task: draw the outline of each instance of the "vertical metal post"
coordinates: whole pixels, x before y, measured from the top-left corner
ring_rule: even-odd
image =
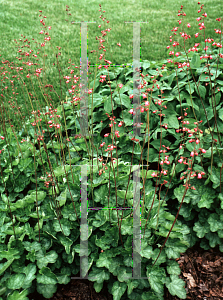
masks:
[[[140,84],[140,70],[141,66],[140,57],[140,23],[149,23],[147,22],[124,22],[127,23],[133,23],[133,108],[134,112],[133,117],[133,128],[134,136],[140,136],[141,134],[140,130],[141,128],[141,124],[140,126],[141,121],[140,104],[140,92],[141,88],[138,88]]]
[[[80,63],[81,67],[80,74],[81,78],[80,105],[80,120],[81,136],[87,136],[88,132],[88,86],[87,73],[88,69],[87,52],[87,23],[97,23],[95,22],[70,22],[73,23],[81,23],[81,56]],[[81,205],[80,209],[81,219],[80,247],[80,277],[71,277],[71,279],[88,279],[88,235],[87,212],[87,165],[81,165]]]
[[[81,136],[85,136],[89,135],[88,128],[88,81],[87,76],[88,70],[87,49],[87,23],[97,23],[95,22],[86,22],[80,21],[82,22],[70,22],[73,23],[81,23],[81,51],[80,66],[81,64],[80,75],[81,79],[80,82],[81,86],[80,93],[80,120]]]
[[[133,171],[133,216],[133,277],[129,277],[132,279],[147,279],[147,277],[141,277],[141,254],[140,256],[141,248],[141,244],[140,221],[140,187],[139,172],[140,170],[139,165],[137,170]],[[141,136],[140,128],[141,130],[140,98],[140,88],[138,89],[140,82],[140,69],[141,65],[140,60],[140,26],[139,22],[124,22],[127,23],[133,23],[133,96],[133,110],[136,114],[133,114],[133,126],[134,136]],[[140,22],[143,23],[149,23],[147,22]]]

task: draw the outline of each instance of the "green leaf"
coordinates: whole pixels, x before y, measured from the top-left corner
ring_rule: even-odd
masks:
[[[10,249],[7,251],[1,251],[0,249],[0,258],[6,258],[8,260],[15,259],[19,259],[20,257],[20,251],[16,249]]]
[[[143,250],[141,247],[141,256],[146,258],[149,259],[155,255],[157,254],[155,253],[153,253],[153,249],[152,246],[146,246]]]
[[[65,285],[69,283],[71,279],[70,276],[66,275],[67,274],[59,275],[56,274],[56,277],[59,284],[64,284]]]
[[[195,85],[195,83],[194,82],[190,82],[190,84],[189,82],[187,86],[186,84],[185,90],[186,89],[188,93],[192,95],[194,91]],[[191,99],[187,97],[186,97],[186,99]]]
[[[101,202],[105,197],[106,194],[107,196],[108,192],[108,188],[106,184],[101,185],[97,190],[96,188],[94,191],[94,202]]]
[[[126,283],[118,282],[120,281],[116,281],[113,283],[112,290],[113,300],[120,300],[122,296],[125,292],[127,287],[127,284]]]
[[[125,199],[125,193],[126,195],[126,199],[128,200],[129,199],[133,199],[133,192],[131,191],[127,191],[127,192],[126,194],[126,190],[117,190],[117,196],[123,199]]]
[[[37,241],[30,243],[32,242],[24,241],[23,244],[25,249],[30,252],[34,250],[35,251],[39,251],[41,248],[41,244],[39,242],[35,242]]]
[[[6,269],[11,265],[14,260],[14,259],[14,258],[7,261],[4,263],[0,263],[0,275],[4,272],[5,272]]]
[[[48,299],[52,297],[53,295],[57,290],[57,285],[51,284],[47,284],[37,283],[37,291],[38,293],[43,295],[44,297]]]
[[[29,298],[25,296],[29,295],[27,294],[29,293],[28,290],[23,290],[20,294],[18,291],[14,291],[13,294],[8,295],[7,299],[10,300],[29,300]]]
[[[215,106],[216,103],[216,107],[219,103],[221,98],[221,93],[219,92],[214,95],[215,99],[212,100],[210,96],[209,101],[210,106],[212,106],[212,101]]]
[[[19,164],[18,165],[18,169],[22,172],[27,169],[27,167],[31,164],[33,164],[33,159],[29,157],[30,158],[22,159],[21,159]]]
[[[206,88],[200,84],[198,87],[198,91],[197,88],[197,86],[195,89],[198,95],[200,94],[200,96],[198,96],[202,98],[203,101],[205,98],[206,92]]]
[[[53,221],[53,227],[56,232],[60,232],[63,230],[64,235],[69,236],[70,234],[70,221],[66,219],[62,219],[61,218],[60,223],[57,219]],[[62,226],[62,230],[61,229]]]
[[[180,186],[174,189],[174,194],[175,196],[178,200],[180,202],[182,201],[185,189],[186,188],[182,185],[180,185]],[[184,198],[183,202],[186,203],[190,203],[191,198],[190,195],[190,193],[191,195],[190,190],[188,190],[185,197]]]
[[[210,231],[210,227],[208,223],[207,222],[202,225],[199,221],[195,223],[193,229],[197,234],[197,235],[199,238],[203,238],[207,232],[208,233]]]
[[[112,247],[114,247],[118,246],[118,241],[119,237],[117,228],[117,224],[116,226],[109,228],[111,229],[106,230],[104,235],[100,238],[98,239],[96,236],[95,244],[104,250],[109,249]]]
[[[36,202],[36,192],[32,192],[31,194],[26,196],[22,199],[15,201],[17,202],[13,204],[13,208],[23,208],[28,206],[28,205]],[[46,193],[43,191],[37,191],[37,199],[38,201],[42,201],[46,196]]]
[[[165,284],[169,291],[172,296],[177,296],[181,299],[186,299],[187,295],[186,296],[186,291],[184,287],[185,286],[185,282],[176,275],[170,275],[170,279],[169,277],[166,278],[166,282]]]
[[[57,236],[58,239],[65,248],[66,253],[69,254],[70,252],[71,245],[74,243],[69,239],[70,238],[64,236],[62,233],[58,233]]]
[[[159,257],[157,261],[156,260],[156,264],[157,266],[161,264],[161,263],[165,263],[166,261],[166,255],[165,251],[162,250],[161,254],[159,255],[160,251],[161,250],[157,248],[153,251],[152,258],[155,263],[156,258],[157,260],[158,255],[160,256]]]
[[[50,263],[55,263],[58,257],[58,254],[53,250],[52,250],[44,255],[42,248],[40,251],[38,251],[36,255],[37,259],[37,265],[39,269],[43,269],[42,268],[47,266],[49,262]]]
[[[198,203],[198,207],[201,208],[205,208],[209,209],[210,208],[212,203],[214,202],[214,198],[209,196],[211,195],[207,193],[203,193],[205,194],[202,194],[201,199]]]
[[[219,111],[218,109],[218,115],[222,122],[223,120],[223,109],[222,107]]]
[[[194,54],[191,60],[190,67],[196,69],[200,67],[201,63],[199,56],[197,53],[194,53]]]
[[[168,82],[170,86],[171,85],[173,81],[173,80],[176,76],[176,75],[173,71],[173,73],[166,77],[167,80],[168,78]]]
[[[120,101],[121,103],[121,104],[125,106],[127,108],[129,108],[131,103],[130,100],[129,96],[128,96],[124,94],[120,94],[120,97],[116,96],[114,99],[115,102],[120,105]]]
[[[25,277],[24,283],[22,287],[24,289],[30,288],[32,284],[32,281],[36,278],[35,274],[36,272],[36,265],[31,263],[29,264],[25,267],[24,268],[23,273],[27,274],[26,275],[26,279]]]
[[[139,283],[139,281],[137,280],[132,279],[134,280],[129,280],[127,283],[128,288],[128,292],[127,292],[129,296],[131,293],[132,293],[133,289],[138,287]]]
[[[164,248],[166,255],[167,253],[168,258],[172,258],[174,259],[179,258],[181,253],[184,253],[187,249],[189,245],[189,244],[186,240],[184,241],[180,241],[177,239],[171,239],[169,238],[166,243]]]
[[[205,236],[209,241],[209,243],[210,247],[215,248],[213,247],[217,247],[216,246],[221,244],[221,239],[219,237],[217,233],[214,233],[210,232],[205,235]]]
[[[174,260],[168,260],[167,263],[168,267],[167,265],[167,270],[168,274],[176,275],[180,275],[181,274],[181,270],[178,263]]]
[[[110,274],[111,272],[114,276],[118,276],[118,271],[120,266],[123,265],[122,261],[120,257],[114,257],[112,263],[113,264],[110,264],[109,268]]]
[[[40,271],[39,269],[39,274],[37,276],[37,281],[38,283],[47,284],[57,284],[57,280],[56,275],[52,272],[50,268],[46,267],[43,267]]]
[[[4,294],[7,290],[8,289],[4,286],[5,287],[1,287],[0,290],[0,296],[2,295],[4,295]],[[4,300],[3,299],[1,296],[0,299],[0,300]],[[27,300],[28,300],[28,299],[27,298]]]
[[[98,107],[103,103],[103,99],[102,95],[101,95],[97,93],[96,93],[94,94],[93,95],[93,108]],[[89,108],[91,111],[92,99],[92,95],[89,95],[88,100]],[[103,95],[107,94],[108,96],[110,93],[110,89],[105,89],[100,92],[102,93],[103,91]]]
[[[164,299],[162,295],[160,295],[156,294],[156,295],[151,291],[147,292],[143,292],[141,300],[162,300]],[[136,299],[132,298],[130,298],[134,300]]]
[[[118,268],[117,272],[118,274],[117,278],[119,282],[122,282],[127,281],[132,278],[132,268],[130,267],[122,267],[122,266]],[[127,272],[128,271],[130,272]]]
[[[221,209],[223,209],[223,193],[219,193],[218,198],[220,199],[221,203]]]
[[[105,254],[104,256],[104,253],[100,253],[99,258],[96,263],[96,266],[99,267],[107,267],[105,268],[109,269],[109,267],[112,262],[112,258],[108,258]]]
[[[216,189],[220,184],[220,168],[213,167],[212,170],[212,175],[211,172],[211,166],[209,166],[208,169],[209,174],[211,174],[210,177],[210,179],[213,183],[213,189]],[[221,182],[223,182],[223,176],[221,176]]]
[[[107,212],[105,211],[99,210],[101,211],[99,211],[95,213],[95,218],[93,219],[95,219],[92,224],[94,225],[92,226],[98,227],[102,226],[107,220]]]
[[[210,224],[210,231],[215,232],[219,230],[219,229],[223,229],[223,225],[219,218],[219,215],[215,213],[214,213],[210,214],[210,215],[208,219],[208,223]]]
[[[133,220],[130,218],[125,218],[127,219],[123,219],[121,225],[121,234],[124,235],[132,235],[133,233]]]
[[[94,288],[97,293],[98,293],[102,290],[103,286],[103,283],[100,283],[94,282]]]
[[[164,291],[164,286],[166,275],[164,268],[162,268],[158,266],[154,265],[156,266],[147,266],[147,269],[146,274],[148,278],[149,284],[150,282],[151,287],[155,292],[159,294],[162,291]]]
[[[111,105],[111,98],[107,97],[106,98],[104,102],[104,108],[105,112],[110,113],[112,110],[112,106],[114,106],[113,100]]]
[[[95,91],[96,89],[100,84],[99,79],[96,78],[94,82],[94,79],[90,84],[90,88],[94,88]]]
[[[93,266],[92,269],[92,270],[89,274],[88,280],[92,281],[96,281],[97,283],[101,283],[105,280],[109,280],[110,276],[110,275],[109,271],[108,271],[104,269],[97,268]]]
[[[187,104],[191,107],[192,107],[196,110],[199,111],[199,106],[198,105],[194,103],[193,99],[189,98],[191,97],[186,97]]]
[[[61,192],[61,194],[56,198],[57,202],[58,200],[59,202],[60,207],[64,205],[66,202],[67,186],[63,192]]]
[[[55,176],[58,177],[64,174],[65,174],[65,169],[67,173],[68,172],[70,168],[70,165],[67,165],[63,166],[57,167],[54,171]]]
[[[27,176],[21,174],[16,180],[16,184],[14,190],[14,191],[18,193],[22,192],[25,188],[30,182],[30,179],[26,177]]]
[[[7,280],[7,286],[8,288],[13,290],[18,289],[20,289],[22,286],[26,276],[23,274],[13,274],[9,276],[11,277]]]
[[[146,61],[143,61],[142,66],[143,69],[148,69],[150,66],[150,62],[148,60],[144,60]]]

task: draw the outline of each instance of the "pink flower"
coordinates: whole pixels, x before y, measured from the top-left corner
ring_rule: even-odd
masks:
[[[135,113],[133,109],[130,109],[129,113],[135,115]]]

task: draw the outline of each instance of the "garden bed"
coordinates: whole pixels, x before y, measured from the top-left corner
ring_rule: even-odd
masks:
[[[180,267],[182,273],[178,276],[185,282],[185,286],[187,293],[187,299],[203,299],[216,300],[223,299],[222,268],[223,270],[223,253],[219,251],[218,246],[209,250],[205,250],[196,245],[181,254],[180,258],[176,260]],[[93,283],[86,279],[81,279],[79,280],[71,280],[69,284],[59,286],[57,291],[50,300],[85,300],[113,300],[112,296],[108,291],[106,282],[105,282],[101,293],[96,293],[93,287]],[[164,300],[179,300],[180,298],[176,296],[172,296],[165,286],[164,293]],[[29,300],[43,300],[46,299],[37,293],[29,294]]]

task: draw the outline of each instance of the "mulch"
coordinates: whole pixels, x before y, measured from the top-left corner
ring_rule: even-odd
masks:
[[[187,294],[187,299],[196,300],[194,299],[211,300],[218,300],[223,299],[223,253],[219,251],[219,247],[217,246],[208,250],[205,250],[196,245],[189,249],[176,260],[180,267],[181,271],[180,278],[184,280]],[[165,287],[165,300],[179,300],[180,298],[171,295]]]
[[[211,300],[218,300],[223,299],[223,253],[219,251],[218,246],[209,250],[205,250],[196,245],[195,245],[180,256],[180,258],[176,259],[181,269],[181,273],[179,277],[184,280],[187,294],[187,299],[196,300],[194,299]],[[50,300],[112,300],[113,296],[108,291],[106,282],[104,282],[104,286],[100,293],[96,293],[93,287],[93,282],[89,281],[86,279],[73,279],[66,285],[59,285],[57,291]],[[180,298],[171,295],[165,286],[164,293],[164,300],[179,300]],[[45,300],[38,293],[28,295],[29,300]]]

